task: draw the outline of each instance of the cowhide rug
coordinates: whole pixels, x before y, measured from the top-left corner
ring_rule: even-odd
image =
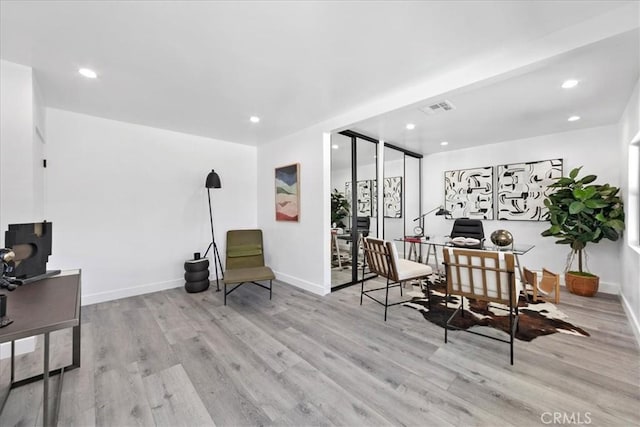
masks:
[[[567,316],[563,313],[552,303],[540,301],[534,303],[530,295],[529,303],[521,295],[519,303],[519,315],[518,328],[515,338],[524,341],[530,341],[540,336],[552,334],[557,332],[582,336],[590,336],[586,331],[567,322]],[[464,330],[474,326],[486,326],[495,328],[508,333],[509,329],[508,307],[500,304],[473,300],[464,297],[465,318],[457,315],[452,324]],[[461,297],[457,296],[449,296],[448,308],[445,308],[445,296],[443,287],[432,288],[431,295],[431,310],[429,310],[425,291],[413,292],[415,298],[403,305],[420,311],[425,319],[437,325],[442,326],[459,306]]]

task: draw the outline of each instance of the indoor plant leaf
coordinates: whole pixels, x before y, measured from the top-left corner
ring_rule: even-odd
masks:
[[[569,244],[577,256],[580,271],[582,272],[582,252],[588,243],[597,243],[604,238],[615,241],[624,229],[624,210],[622,200],[617,195],[620,189],[609,184],[591,184],[598,178],[594,175],[587,175],[582,178],[578,178],[581,167],[572,169],[568,177],[561,177],[548,187],[554,192],[546,197],[544,204],[548,211],[544,218],[549,222],[549,228],[543,231],[541,235],[556,238],[556,244]],[[569,263],[565,269],[569,271]]]
[[[598,176],[594,175],[588,175],[584,177],[579,181],[583,184],[588,184],[596,180]]]
[[[592,199],[584,201],[587,207],[597,209],[606,207],[610,204],[606,202],[606,201],[598,199]]]
[[[583,166],[575,168],[574,169],[570,171],[569,177],[573,180],[576,178],[579,172],[582,167]]]
[[[572,202],[569,207],[569,214],[577,214],[582,211],[585,207],[585,206],[582,201],[578,200]]]

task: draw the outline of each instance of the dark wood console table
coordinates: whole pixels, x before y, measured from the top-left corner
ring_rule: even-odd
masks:
[[[56,276],[20,286],[12,292],[6,292],[7,298],[7,316],[13,320],[12,324],[0,329],[0,343],[11,342],[11,380],[9,389],[3,399],[0,408],[1,413],[11,390],[17,387],[43,379],[43,426],[56,425],[57,420],[63,377],[65,371],[80,367],[81,323],[80,315],[81,289],[81,277],[80,270],[64,271]],[[44,364],[43,373],[19,380],[15,380],[15,340],[34,336],[44,334]],[[49,365],[50,333],[54,331],[73,327],[72,336],[72,363],[68,366],[50,371]],[[49,421],[48,395],[49,383],[49,376],[57,374],[61,375],[59,383],[53,422]]]

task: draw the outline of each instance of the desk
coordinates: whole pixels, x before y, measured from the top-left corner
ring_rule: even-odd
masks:
[[[431,237],[428,239],[422,238],[418,240],[413,237],[406,237],[404,238],[395,239],[396,241],[400,241],[405,243],[414,244],[428,245],[427,256],[425,259],[425,264],[427,263],[431,253],[432,248],[433,249],[436,262],[436,267],[439,272],[438,260],[436,248],[439,246],[442,247],[451,247],[465,249],[470,249],[463,246],[458,246],[451,243],[451,239],[447,237]],[[515,261],[522,281],[524,277],[518,256],[525,254],[535,247],[534,245],[526,244],[522,244],[514,245],[512,249],[509,245],[506,249],[500,248],[491,244],[487,244],[485,240],[485,244],[482,250],[491,250],[496,251],[500,250],[514,254]]]
[[[0,408],[0,414],[4,407],[10,391],[14,388],[43,379],[43,426],[56,425],[64,371],[80,367],[80,336],[81,330],[80,309],[81,293],[80,270],[72,270],[43,280],[22,285],[12,292],[6,292],[7,298],[7,316],[13,320],[12,324],[0,329],[0,343],[11,342],[11,376],[10,387],[3,399]],[[15,381],[15,340],[33,336],[44,334],[44,365],[42,374]],[[73,327],[72,336],[72,363],[68,366],[50,371],[49,367],[50,333],[54,331]],[[61,375],[58,388],[58,396],[52,424],[49,419],[48,396],[49,376],[57,374]]]

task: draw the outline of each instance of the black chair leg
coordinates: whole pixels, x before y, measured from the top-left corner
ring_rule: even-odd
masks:
[[[270,293],[270,301],[272,298],[272,280],[270,280],[270,285],[269,289]]]
[[[225,281],[224,286],[224,304],[226,307],[227,297],[227,285]]]
[[[387,317],[388,302],[389,286],[389,279],[387,279],[386,293],[385,298],[385,309],[384,320],[386,323]]]
[[[510,323],[509,321],[510,331],[510,364],[513,365],[514,363],[514,351],[513,347],[514,343],[514,317],[513,304],[511,301],[510,306],[509,313],[509,317]]]
[[[449,296],[448,291],[448,286],[447,289],[445,293],[445,313],[448,312],[448,300]],[[445,343],[447,343],[447,337],[448,327],[446,319],[444,324],[445,336]]]

